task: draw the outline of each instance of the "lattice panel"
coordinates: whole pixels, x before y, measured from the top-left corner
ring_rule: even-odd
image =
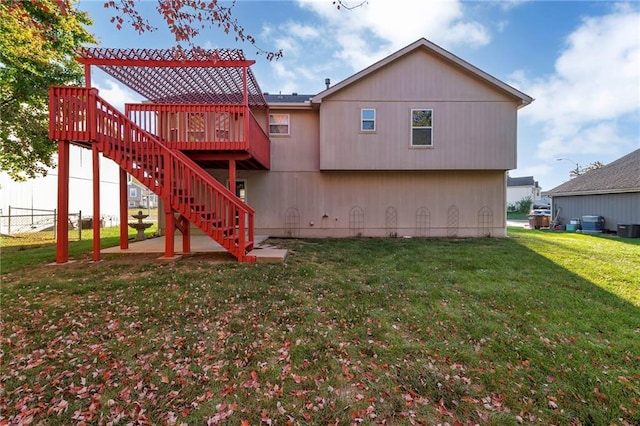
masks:
[[[300,214],[297,208],[291,207],[286,210],[285,215],[285,235],[288,237],[296,238],[299,236],[300,224]]]
[[[422,207],[417,210],[416,215],[416,228],[415,232],[416,236],[423,237],[429,237],[430,235],[431,215],[429,209]]]
[[[478,215],[478,230],[479,236],[484,237],[490,237],[492,232],[491,232],[493,225],[493,212],[489,207],[485,206],[479,210]]]
[[[388,206],[385,211],[385,229],[388,236],[393,237],[397,237],[397,210],[392,206]]]
[[[447,212],[447,237],[454,238],[458,236],[459,228],[459,208],[455,205],[450,205]]]
[[[187,50],[178,48],[168,49],[124,49],[102,48],[82,48],[77,51],[79,63],[99,66],[105,72],[145,97],[157,103],[244,104],[245,80],[249,106],[266,107],[266,101],[254,75],[249,66],[256,61],[246,59],[241,49],[220,49],[210,50],[195,48]]]
[[[354,205],[351,209],[349,213],[349,223],[350,235],[358,237],[363,236],[364,228],[364,212],[362,208]]]

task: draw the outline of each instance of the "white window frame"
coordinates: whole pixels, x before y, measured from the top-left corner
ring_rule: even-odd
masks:
[[[129,197],[132,198],[137,198],[138,196],[137,192],[137,188],[133,187],[131,188],[129,188]]]
[[[290,136],[290,115],[288,114],[273,113],[269,115],[269,134],[276,136]],[[282,117],[286,117],[286,123],[282,123],[271,120],[277,116]],[[274,132],[272,131],[273,125],[277,128],[286,126],[286,132],[279,132],[281,131]]]
[[[377,113],[375,108],[361,108],[360,113],[360,130],[361,132],[370,133],[376,132],[377,128],[376,123],[376,117]],[[364,116],[364,112],[367,111],[372,111],[373,113],[373,118],[365,118]],[[372,122],[373,124],[373,128],[371,129],[365,128],[364,123],[367,122]]]
[[[410,115],[410,148],[431,148],[434,146],[433,119],[434,113],[432,108],[412,108]],[[414,121],[414,112],[418,111],[430,111],[431,121],[430,126],[414,126],[413,119]],[[430,144],[426,145],[414,144],[414,130],[427,130],[427,128],[430,132]]]

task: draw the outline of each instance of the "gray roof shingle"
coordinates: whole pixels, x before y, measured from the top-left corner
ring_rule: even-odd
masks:
[[[598,193],[640,192],[640,148],[599,169],[591,170],[564,183],[545,193],[551,196],[574,195],[584,195]]]
[[[271,94],[265,93],[264,96],[268,104],[287,103],[301,103],[299,104],[309,103],[311,98],[315,95],[303,94],[296,94],[298,93],[290,94]]]
[[[534,177],[532,176],[518,177],[514,177],[508,176],[507,179],[507,186],[534,186],[535,184]]]

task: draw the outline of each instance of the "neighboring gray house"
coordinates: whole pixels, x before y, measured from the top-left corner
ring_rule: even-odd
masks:
[[[617,231],[617,224],[640,224],[640,148],[623,157],[599,169],[589,171],[543,194],[552,198],[552,206],[554,218],[558,216],[562,223],[568,223],[570,219],[590,215],[601,216],[605,218],[604,230]]]
[[[128,208],[156,208],[158,205],[158,196],[152,192],[142,184],[130,175],[128,175],[128,182],[127,186],[128,194]]]
[[[515,177],[507,176],[507,205],[514,205],[523,199],[530,198],[533,203],[538,202],[541,198],[541,189],[539,186],[537,181],[535,181],[533,176]]]

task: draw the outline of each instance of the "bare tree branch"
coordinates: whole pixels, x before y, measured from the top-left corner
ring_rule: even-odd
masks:
[[[236,41],[248,42],[257,50],[257,54],[264,55],[267,60],[279,59],[283,54],[282,50],[270,51],[259,46],[255,38],[246,32],[244,28],[232,14],[232,10],[235,5],[235,0],[228,7],[217,0],[157,0],[156,9],[174,35],[176,42],[186,42],[191,47],[195,47],[193,40],[202,30],[213,27],[218,27],[227,34],[234,33]],[[113,9],[116,13],[111,19],[117,29],[121,29],[126,20],[138,33],[151,32],[157,30],[148,19],[144,18],[138,9],[140,3],[135,0],[113,0],[104,2],[104,7]]]
[[[353,10],[357,8],[362,7],[366,4],[369,2],[367,0],[363,0],[359,2],[357,2],[353,4],[349,4],[342,0],[336,0],[332,2],[339,10],[343,9],[348,10]]]

